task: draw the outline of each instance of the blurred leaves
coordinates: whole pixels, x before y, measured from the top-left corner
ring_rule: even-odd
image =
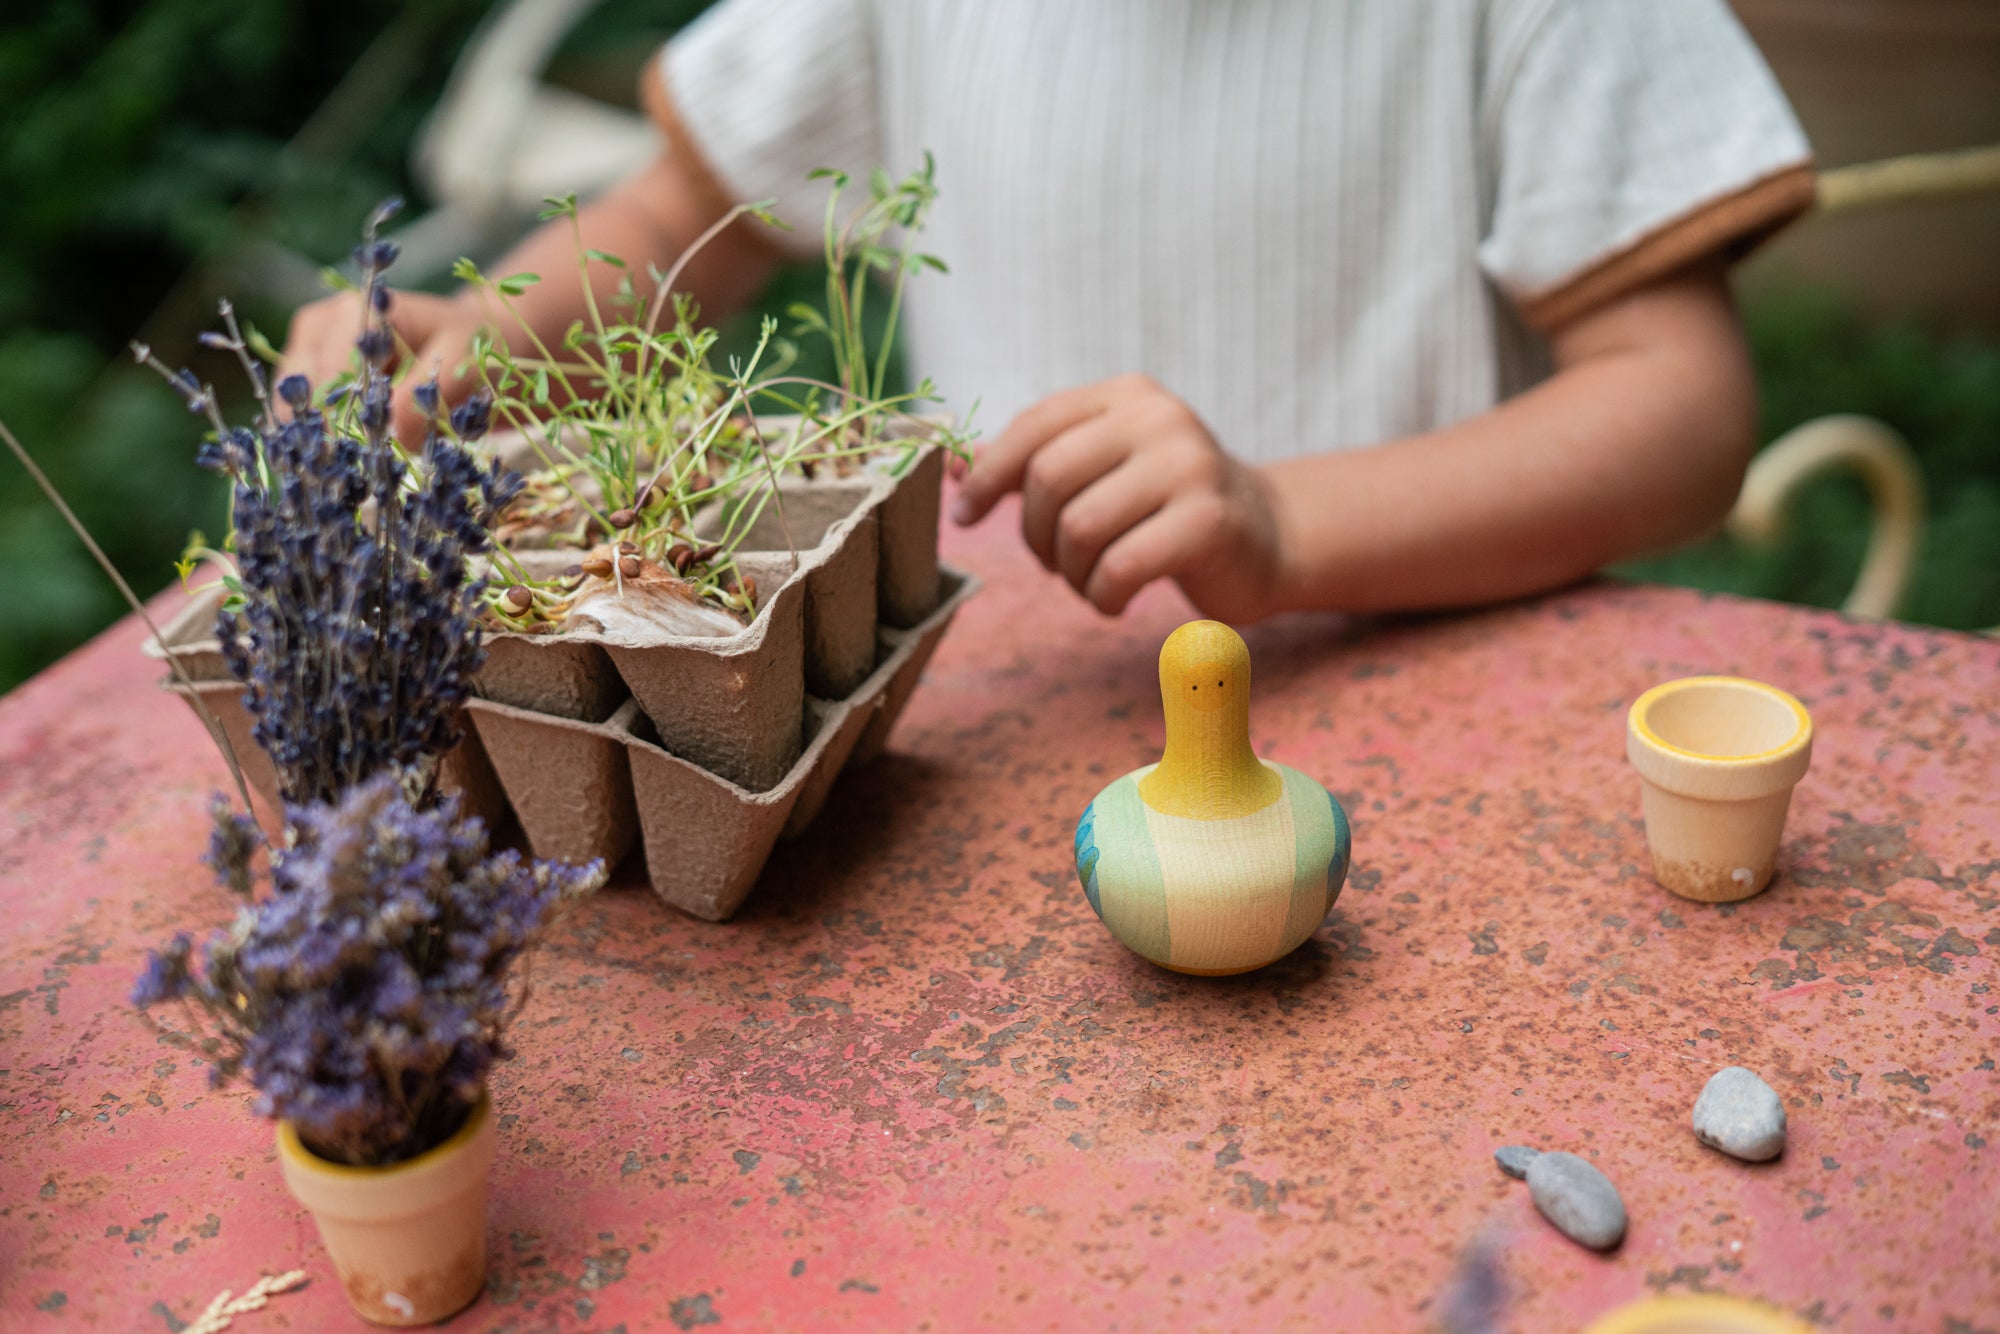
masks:
[[[208,369],[191,342],[223,290],[181,284],[206,253],[269,237],[318,260],[342,258],[372,201],[404,185],[404,153],[415,124],[440,89],[458,44],[485,8],[484,0],[419,0],[445,41],[426,53],[400,104],[370,108],[363,134],[337,161],[288,161],[283,148],[387,23],[408,8],[391,0],[358,0],[342,6],[246,5],[237,0],[124,2],[10,7],[0,29],[0,324],[0,411],[137,588],[162,586],[191,527],[221,522],[221,487],[191,465],[200,428],[156,381],[125,366],[124,342],[144,330],[166,358]],[[121,614],[116,597],[18,469],[0,466],[0,558],[18,592],[7,635],[0,637],[0,690],[6,689]],[[282,331],[287,311],[255,309],[257,321]]]
[[[113,558],[143,590],[165,583],[163,565],[158,573],[148,570],[181,545],[195,516],[219,517],[219,488],[191,466],[195,429],[179,402],[147,378],[116,376],[92,393],[103,352],[80,335],[29,329],[0,340],[0,410]],[[11,684],[124,614],[124,604],[39,494],[11,462],[0,470],[0,567],[10,571],[20,592],[6,635],[0,637],[0,686]]]
[[[257,293],[252,252],[280,247],[312,265],[344,265],[360,220],[386,194],[412,194],[407,153],[465,43],[494,0],[352,0],[340,5],[246,4],[239,0],[54,0],[0,8],[0,391],[0,416],[9,422],[137,588],[164,587],[191,528],[222,526],[222,487],[192,465],[200,430],[170,393],[126,364],[125,341],[143,332],[163,357],[230,386],[236,382],[217,356],[194,347],[194,334],[213,320],[215,297],[233,295],[244,314],[281,343],[289,304]],[[21,592],[0,645],[0,693],[114,620],[122,611],[113,593],[17,469],[0,465],[0,560]],[[632,105],[640,66],[666,36],[702,11],[709,0],[623,0],[591,9],[566,38],[548,74],[551,81]],[[288,155],[286,148],[310,123],[315,131],[308,151]],[[326,113],[337,87],[346,97],[332,126]]]

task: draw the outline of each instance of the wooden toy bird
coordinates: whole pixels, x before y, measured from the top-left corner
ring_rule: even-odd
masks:
[[[1226,625],[1205,619],[1181,626],[1163,644],[1158,669],[1167,729],[1163,759],[1119,778],[1098,794],[1081,818],[1074,837],[1077,873],[1092,908],[1120,942],[1158,965],[1192,975],[1226,975],[1252,970],[1290,953],[1318,928],[1340,891],[1348,868],[1351,838],[1345,811],[1323,786],[1293,769],[1257,759],[1248,732],[1249,654],[1243,639]]]

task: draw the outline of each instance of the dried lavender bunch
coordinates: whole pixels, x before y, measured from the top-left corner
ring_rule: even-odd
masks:
[[[393,296],[382,281],[397,249],[375,235],[395,207],[387,204],[370,219],[357,252],[369,321],[356,342],[361,354],[359,376],[317,408],[305,377],[290,376],[277,385],[275,404],[229,309],[223,311],[227,332],[203,340],[237,354],[263,411],[256,427],[227,427],[217,414],[214,392],[186,371],[171,372],[136,347],[216,429],[197,461],[233,479],[235,581],[217,630],[231,673],[244,684],[255,737],[271,757],[288,803],[321,804],[385,769],[406,769],[428,777],[426,759],[446,752],[458,741],[457,715],[483,658],[478,610],[484,584],[469,578],[469,560],[490,550],[488,525],[522,488],[520,476],[495,464],[482,467],[464,446],[486,434],[490,401],[476,397],[443,418],[434,381],[415,390],[432,421],[420,449],[408,454],[388,434],[395,341],[387,319]]]
[[[131,999],[142,1010],[172,1001],[186,1004],[212,1060],[211,1086],[247,1075],[259,1114],[291,1120],[307,1146],[330,1161],[377,1166],[413,1157],[451,1136],[478,1100],[492,1062],[511,1056],[503,1035],[515,1005],[508,979],[559,903],[598,888],[604,866],[525,861],[513,850],[492,854],[481,822],[461,817],[453,795],[424,810],[412,805],[392,772],[350,790],[337,804],[290,807],[291,846],[270,848],[249,819],[218,799],[209,862],[232,887],[256,883],[260,852],[273,893],[241,910],[231,928],[209,939],[197,968],[194,944],[184,933],[150,957]]]

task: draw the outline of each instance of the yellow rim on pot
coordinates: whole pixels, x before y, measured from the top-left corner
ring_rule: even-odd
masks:
[[[1632,728],[1647,744],[1669,753],[1715,765],[1747,765],[1764,763],[1797,751],[1811,742],[1813,733],[1812,718],[1802,703],[1789,693],[1766,683],[1748,678],[1720,675],[1683,678],[1666,682],[1647,690],[1633,704],[1629,715]],[[1650,723],[1651,709],[1671,696],[1693,688],[1721,686],[1750,690],[1782,703],[1792,712],[1796,725],[1793,735],[1779,746],[1751,754],[1720,754],[1691,750],[1666,741],[1655,732]]]
[[[439,1157],[472,1141],[491,1112],[491,1095],[483,1093],[458,1130],[437,1145],[402,1162],[380,1167],[360,1166],[338,1163],[318,1155],[304,1145],[291,1121],[283,1120],[278,1123],[277,1143],[282,1156],[316,1173],[359,1179],[380,1180],[425,1169]]]
[[[1779,1310],[1756,1302],[1719,1294],[1642,1298],[1608,1313],[1587,1327],[1585,1334],[1811,1334],[1808,1326]]]

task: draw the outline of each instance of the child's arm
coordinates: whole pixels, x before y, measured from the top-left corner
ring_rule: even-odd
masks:
[[[668,151],[579,211],[583,245],[625,259],[641,297],[650,299],[647,264],[665,269],[730,207],[730,201],[700,167]],[[416,384],[437,369],[447,401],[456,402],[477,383],[465,363],[473,334],[484,324],[496,328],[519,351],[528,341],[518,326],[469,287],[449,297],[398,291],[390,315],[400,338],[412,347],[418,374],[404,379],[397,393],[393,428],[401,440],[420,438],[423,424],[409,397]],[[571,324],[586,315],[576,241],[566,217],[542,226],[491,270],[496,277],[531,271],[542,280],[512,301],[522,320],[552,348]],[[711,322],[722,318],[756,294],[775,266],[775,252],[754,232],[758,224],[747,219],[724,230],[693,258],[675,286],[693,296]],[[284,351],[284,373],[301,372],[320,385],[347,367],[361,323],[357,294],[339,292],[296,311]],[[601,310],[615,290],[621,271],[594,262],[590,271]]]
[[[973,523],[1008,491],[1023,491],[1023,533],[1039,557],[1102,611],[1114,614],[1147,582],[1171,576],[1204,614],[1241,623],[1289,609],[1387,610],[1480,603],[1557,587],[1614,560],[1692,537],[1719,520],[1732,504],[1754,446],[1755,388],[1750,364],[1719,262],[1706,262],[1643,287],[1578,317],[1549,336],[1557,373],[1529,392],[1452,427],[1366,449],[1324,454],[1253,468],[1227,456],[1190,409],[1157,384],[1135,377],[1066,391],[1024,412],[987,448],[966,479],[953,518]]]

